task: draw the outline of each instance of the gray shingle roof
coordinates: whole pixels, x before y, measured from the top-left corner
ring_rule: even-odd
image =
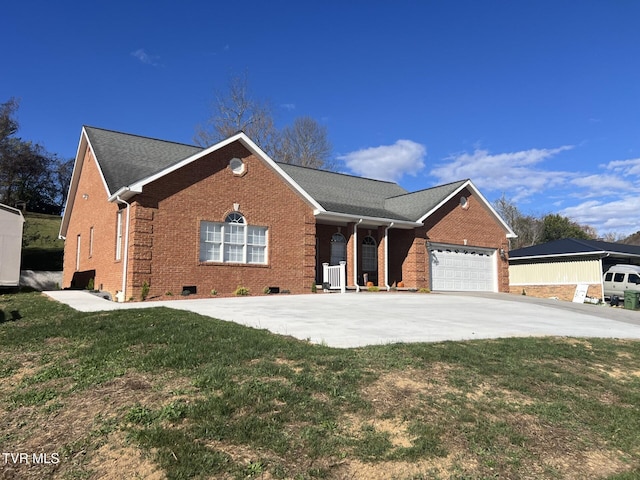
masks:
[[[389,197],[406,194],[407,191],[395,183],[365,178],[339,173],[320,170],[288,164],[277,163],[283,170],[326,210],[332,212],[375,217],[394,218],[401,220],[410,220],[400,212],[393,212],[385,208],[385,202]]]
[[[85,130],[96,155],[109,190],[111,194],[124,187],[158,172],[171,165],[202,151],[202,148],[102,129],[85,126]]]
[[[425,214],[430,211],[458,189],[467,181],[465,179],[455,182],[418,191],[386,199],[385,204],[386,209],[393,212],[404,215],[414,221],[418,220]]]
[[[406,221],[415,221],[431,210],[463,184],[465,180],[410,193],[396,183],[371,179],[287,164],[277,163],[281,168],[317,202],[327,211],[358,216],[364,216]],[[105,178],[110,195],[122,188],[149,177],[183,160],[203,151],[200,147],[85,126],[85,130]]]

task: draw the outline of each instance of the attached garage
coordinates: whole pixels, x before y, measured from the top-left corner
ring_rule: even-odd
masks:
[[[497,291],[497,274],[496,249],[489,249],[455,245],[430,245],[431,289],[435,291],[439,290],[446,291]]]

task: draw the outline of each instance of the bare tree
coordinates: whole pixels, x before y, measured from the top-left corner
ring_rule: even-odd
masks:
[[[274,123],[271,107],[268,102],[262,102],[253,98],[250,93],[246,74],[239,76],[234,76],[230,79],[227,92],[216,92],[216,99],[213,106],[213,116],[203,125],[199,125],[196,129],[195,142],[202,147],[206,147],[242,131],[261,147],[267,154],[271,155],[275,153],[278,140],[278,133]]]
[[[256,100],[251,94],[246,74],[231,77],[226,91],[217,93],[211,118],[203,125],[197,126],[194,141],[202,147],[206,147],[242,131],[261,147],[270,157],[277,161],[316,168],[335,169],[336,167],[330,159],[332,147],[328,139],[327,129],[311,117],[298,117],[293,124],[279,131],[276,127],[269,102]]]
[[[281,133],[279,147],[276,153],[277,160],[286,163],[315,168],[334,169],[334,165],[330,162],[332,147],[327,137],[327,129],[312,118],[307,116],[296,118],[293,125],[284,128]]]
[[[503,196],[494,202],[494,208],[519,237],[510,240],[510,248],[515,249],[535,245],[542,242],[544,231],[544,226],[542,220],[533,216],[522,214],[513,201]]]

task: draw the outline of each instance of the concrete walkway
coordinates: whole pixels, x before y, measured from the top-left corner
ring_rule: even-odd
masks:
[[[431,294],[405,293],[367,293],[288,295],[138,302],[120,304],[105,300],[83,291],[52,291],[45,294],[78,310],[86,312],[121,309],[164,307],[195,312],[207,316],[331,346],[344,348],[398,342],[424,342],[533,336],[560,336],[640,339],[640,312],[609,307],[540,299],[504,294],[435,293]]]

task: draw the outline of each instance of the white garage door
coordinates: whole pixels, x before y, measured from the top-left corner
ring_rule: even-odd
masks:
[[[495,250],[449,245],[447,246],[434,246],[430,251],[432,290],[459,291],[496,291],[496,273]]]

